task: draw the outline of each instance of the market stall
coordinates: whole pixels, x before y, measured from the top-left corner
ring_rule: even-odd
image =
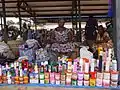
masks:
[[[59,88],[63,90],[64,88],[68,90],[68,88],[72,88],[76,89],[81,88],[81,90],[85,90],[89,88],[96,89],[100,88],[101,89],[107,88],[108,89],[114,88],[115,89],[119,89],[119,80],[118,78],[119,74],[118,61],[115,55],[114,47],[112,39],[108,39],[108,41],[102,42],[101,41],[97,42],[91,47],[93,51],[90,51],[89,47],[84,45],[81,41],[81,22],[82,18],[88,17],[89,14],[94,15],[97,20],[100,16],[107,17],[108,11],[108,0],[92,1],[67,0],[61,1],[57,1],[51,0],[47,2],[43,0],[39,1],[27,0],[2,0],[0,4],[1,4],[1,12],[3,9],[4,29],[4,41],[9,44],[12,50],[19,57],[13,59],[7,57],[5,51],[6,47],[0,49],[5,53],[2,55],[4,62],[0,62],[0,82],[1,88],[5,89],[9,87],[11,88],[15,87],[16,88],[32,89],[43,89],[47,87],[55,87],[51,89]],[[39,25],[41,18],[45,19],[46,16],[49,23],[48,17],[56,17],[57,19],[61,18],[69,19],[68,23],[72,21],[73,27],[70,29],[62,28],[68,30],[73,34],[67,36],[73,36],[77,38],[70,38],[65,36],[68,31],[62,36],[61,34],[62,33],[54,32],[58,34],[55,36],[53,32],[49,32],[45,29],[38,31],[36,26]],[[23,36],[23,40],[18,43],[15,40],[16,44],[12,44],[14,41],[9,41],[7,33],[6,21],[6,17],[19,17],[20,31],[19,33],[22,38]],[[22,17],[30,17],[34,22],[35,30],[31,31],[29,24],[28,26],[24,23],[22,28]],[[52,39],[54,42],[57,37],[58,42],[51,43]],[[28,38],[28,34],[30,30],[30,34],[29,39]],[[63,36],[64,40],[60,40]],[[6,50],[11,51],[10,48]],[[51,35],[53,36],[51,41]],[[16,4],[18,8],[16,9]],[[79,22],[79,26],[78,24],[77,20]],[[12,46],[15,45],[15,48]],[[72,20],[70,18],[71,15]],[[8,54],[11,55],[13,54]]]

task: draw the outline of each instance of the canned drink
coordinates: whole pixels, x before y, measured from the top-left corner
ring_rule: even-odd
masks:
[[[79,86],[83,86],[83,80],[78,80],[77,83],[78,81],[77,85]]]

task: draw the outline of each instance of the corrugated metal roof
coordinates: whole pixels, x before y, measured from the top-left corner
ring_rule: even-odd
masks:
[[[32,9],[31,12],[35,12],[38,17],[43,16],[68,16],[66,15],[70,16],[72,11],[72,0],[19,0],[21,3],[22,1],[26,2],[31,9]],[[80,3],[81,7],[80,5],[81,10],[81,14],[84,15],[94,14],[95,16],[95,14],[98,15],[107,15],[108,13],[108,0],[80,0]],[[11,16],[15,16],[19,13],[18,12],[17,6],[18,0],[9,0],[5,0],[6,12],[6,16],[10,17]],[[29,13],[22,9],[20,9],[21,11],[21,15],[22,17],[26,17],[31,16]],[[0,11],[2,14],[2,4],[0,1]]]

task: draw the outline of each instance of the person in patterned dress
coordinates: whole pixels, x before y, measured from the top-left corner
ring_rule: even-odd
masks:
[[[72,42],[72,39],[73,35],[71,31],[71,30],[68,29],[64,27],[65,22],[63,19],[59,20],[58,25],[59,26],[52,31],[51,40],[52,45],[51,46],[52,50],[57,52],[61,54],[66,54],[70,56],[70,55],[74,48],[74,46]]]

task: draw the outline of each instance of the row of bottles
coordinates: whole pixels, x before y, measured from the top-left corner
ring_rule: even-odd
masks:
[[[8,64],[7,62],[5,66],[0,65],[0,83],[9,84],[26,84],[31,83],[31,84],[35,83],[46,84],[52,84],[63,85],[67,85],[90,86],[103,86],[107,87],[112,86],[117,87],[118,78],[117,65],[116,60],[112,60],[111,58],[107,58],[107,60],[103,60],[103,55],[100,51],[99,60],[94,60],[96,59],[91,58],[91,60],[84,58],[78,58],[74,60],[66,58],[58,58],[58,62],[48,61],[43,62],[39,63],[30,63],[26,60],[22,60],[21,62],[17,61],[13,63]]]

